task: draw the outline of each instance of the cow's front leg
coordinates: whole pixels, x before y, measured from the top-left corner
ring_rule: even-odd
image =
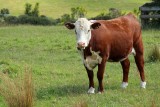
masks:
[[[127,88],[128,84],[128,77],[130,65],[130,62],[128,58],[123,61],[121,63],[123,71],[123,79],[121,87],[123,88]]]
[[[98,93],[102,93],[104,91],[103,82],[103,78],[104,74],[105,66],[106,61],[102,60],[101,64],[98,65],[98,69],[97,76],[99,82]]]
[[[95,93],[94,83],[93,78],[94,78],[94,74],[92,70],[88,70],[85,66],[88,76],[89,80],[89,88],[88,93],[91,94]]]

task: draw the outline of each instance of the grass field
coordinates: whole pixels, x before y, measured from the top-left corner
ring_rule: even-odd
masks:
[[[0,57],[0,70],[3,71],[8,70],[13,78],[22,73],[26,65],[32,68],[35,88],[35,100],[34,107],[73,107],[82,102],[87,103],[89,107],[151,107],[156,107],[160,106],[160,80],[159,75],[160,67],[159,69],[160,62],[149,62],[147,56],[150,49],[156,44],[160,44],[160,30],[143,30],[143,38],[145,49],[145,69],[147,84],[147,89],[140,89],[140,80],[139,75],[132,56],[130,56],[131,63],[129,79],[129,85],[127,89],[123,90],[120,87],[122,76],[122,71],[121,67],[119,63],[107,63],[105,74],[104,82],[105,88],[105,93],[100,95],[99,94],[87,95],[88,81],[87,74],[82,64],[80,56],[77,52],[75,45],[75,40],[74,31],[70,31],[62,26],[51,26],[47,27],[39,26],[18,26],[0,27]],[[5,107],[4,101],[2,97],[0,97],[0,107]],[[98,86],[96,75],[95,78],[95,86]],[[96,69],[94,70],[95,76],[96,74]]]
[[[82,64],[80,56],[77,51],[75,46],[75,38],[74,31],[69,31],[63,26],[38,26],[21,25],[17,26],[12,26],[0,27],[0,72],[8,72],[12,78],[15,78],[23,73],[26,66],[30,67],[32,69],[35,88],[35,100],[34,107],[73,107],[81,103],[86,103],[90,107],[156,107],[160,106],[160,80],[159,76],[160,68],[159,69],[160,62],[150,62],[147,56],[152,48],[155,44],[160,44],[160,30],[150,29],[152,30],[143,30],[143,38],[145,50],[145,69],[147,85],[147,89],[140,89],[140,80],[135,63],[134,62],[133,56],[130,56],[131,65],[130,70],[129,81],[129,85],[127,89],[123,90],[120,88],[122,77],[122,71],[121,67],[119,63],[107,63],[104,79],[105,93],[101,94],[102,95],[97,94],[89,95],[87,94],[88,86],[88,81],[87,74]],[[17,15],[23,14],[24,10],[24,6],[26,2],[34,4],[39,1],[40,5],[40,14],[44,14],[53,18],[57,18],[64,14],[70,12],[70,8],[80,6],[84,7],[87,11],[87,17],[95,16],[111,7],[120,9],[124,11],[131,11],[135,8],[137,8],[146,2],[151,0],[109,0],[49,0],[0,0],[0,8],[8,8],[12,15]],[[0,107],[6,107],[4,100],[0,95]],[[97,67],[94,71],[95,77],[95,86],[98,86],[96,75]]]
[[[116,8],[126,12],[133,11],[134,8],[138,9],[139,7],[140,6],[146,2],[150,2],[150,0],[118,0],[120,1],[114,0],[0,0],[0,9],[4,8],[8,8],[10,11],[11,15],[17,15],[17,16],[24,13],[24,9],[25,3],[30,3],[34,6],[36,2],[39,2],[40,4],[40,14],[49,16],[50,17],[54,18],[58,18],[65,13],[70,13],[70,8],[75,7],[81,6],[85,8],[86,9],[88,13],[87,12],[87,17],[92,17],[97,15],[101,13],[101,12],[105,12],[108,11],[109,8]]]

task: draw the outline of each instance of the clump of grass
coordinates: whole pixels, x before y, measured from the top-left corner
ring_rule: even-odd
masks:
[[[149,61],[155,62],[156,61],[160,61],[160,47],[157,45],[155,45],[151,51],[148,56]]]
[[[33,83],[31,70],[27,68],[25,68],[24,76],[23,78],[11,79],[8,75],[1,72],[0,73],[0,81],[1,79],[0,88],[0,93],[3,97],[5,101],[8,106],[9,107],[33,107]]]

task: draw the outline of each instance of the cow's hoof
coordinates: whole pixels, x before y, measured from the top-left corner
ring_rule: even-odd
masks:
[[[128,82],[122,82],[121,86],[123,89],[127,88],[128,84]]]
[[[98,94],[102,94],[102,92],[100,91],[98,91]]]
[[[140,86],[140,87],[145,89],[146,87],[146,82],[141,81]]]
[[[94,94],[95,92],[95,88],[91,87],[90,87],[88,91],[88,94]]]

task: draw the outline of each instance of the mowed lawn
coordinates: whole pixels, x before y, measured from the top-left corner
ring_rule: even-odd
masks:
[[[87,17],[93,17],[100,14],[101,12],[105,12],[108,11],[109,8],[116,8],[121,10],[124,12],[129,12],[134,10],[132,9],[138,9],[139,7],[140,6],[147,2],[150,2],[150,0],[113,0],[0,0],[0,9],[4,8],[8,8],[10,10],[10,14],[13,15],[17,15],[15,16],[22,15],[24,12],[24,8],[26,3],[30,3],[33,5],[32,8],[33,8],[35,4],[36,2],[40,3],[40,13],[41,15],[45,15],[54,18],[58,18],[64,14],[67,13],[67,14],[70,13],[70,9],[73,7],[80,7],[78,6],[85,8],[87,11]]]
[[[82,64],[81,58],[76,49],[75,38],[74,31],[67,30],[65,27],[61,26],[23,26],[18,26],[0,27],[0,68],[1,72],[7,69],[10,73],[10,75],[14,78],[23,72],[26,66],[32,68],[33,74],[34,83],[35,91],[35,99],[34,107],[73,107],[80,103],[86,103],[90,107],[143,107],[160,106],[160,80],[159,76],[160,72],[160,62],[150,62],[147,57],[150,49],[156,44],[160,44],[160,30],[143,30],[143,38],[145,49],[145,69],[147,85],[147,89],[140,89],[140,80],[138,72],[132,55],[130,57],[131,63],[129,79],[129,85],[127,89],[122,89],[120,88],[122,77],[122,71],[121,67],[119,63],[107,63],[104,78],[105,93],[101,94],[95,94],[89,95],[87,94],[88,86],[88,81],[87,74]],[[97,67],[94,71],[95,76],[94,81],[95,79],[96,93],[97,91],[98,84],[96,76]],[[5,107],[5,103],[2,97],[0,97],[0,107]]]

